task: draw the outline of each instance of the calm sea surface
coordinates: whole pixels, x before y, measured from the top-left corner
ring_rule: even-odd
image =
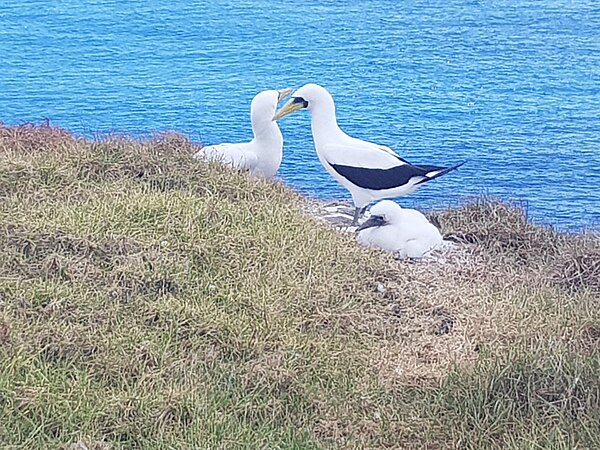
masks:
[[[143,135],[155,130],[175,129],[205,144],[250,139],[249,102],[257,92],[266,88],[298,87],[310,81],[326,86],[336,98],[340,126],[349,134],[390,146],[411,162],[448,164],[469,160],[463,168],[421,188],[400,203],[425,208],[454,203],[482,192],[525,201],[534,220],[569,229],[600,224],[600,2],[596,0],[349,0],[345,1],[187,0],[1,0],[0,11],[0,121],[11,124],[48,118],[54,123],[86,135],[114,131]],[[279,178],[309,195],[330,199],[349,199],[348,193],[333,181],[319,164],[311,141],[309,113],[302,111],[279,122],[286,140]]]

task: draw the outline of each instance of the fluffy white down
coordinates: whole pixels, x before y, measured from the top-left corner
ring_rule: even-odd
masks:
[[[437,227],[430,223],[426,217],[417,210],[401,208],[397,203],[389,200],[384,200],[373,206],[370,210],[371,218],[378,216],[383,218],[385,224],[364,229],[358,232],[358,240],[361,244],[371,247],[379,248],[389,252],[397,252],[401,258],[421,258],[427,256],[434,250],[440,247],[443,242],[443,238]]]
[[[269,178],[273,177],[279,168],[283,155],[283,136],[276,121],[272,121],[280,96],[280,92],[273,90],[267,90],[256,95],[251,104],[251,121],[254,138],[248,143],[225,143],[204,147],[195,155],[196,158],[209,159],[219,161],[233,168],[247,170],[254,176]]]

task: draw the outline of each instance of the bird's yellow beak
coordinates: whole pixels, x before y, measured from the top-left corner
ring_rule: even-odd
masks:
[[[278,120],[282,118],[287,115],[304,108],[303,102],[297,103],[293,97],[280,109],[275,114],[272,119],[274,121]]]
[[[287,97],[293,92],[293,89],[291,88],[288,88],[284,89],[278,90],[279,95],[278,98],[278,102],[280,102]]]

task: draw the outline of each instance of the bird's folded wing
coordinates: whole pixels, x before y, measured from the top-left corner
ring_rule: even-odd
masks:
[[[427,179],[422,170],[409,164],[404,164],[391,167],[387,169],[368,168],[342,165],[330,164],[333,170],[341,176],[357,186],[365,189],[378,190],[393,189],[411,185],[415,185]]]
[[[212,160],[218,161],[222,163],[238,169],[246,169],[250,170],[257,165],[258,159],[255,153],[248,151],[246,144],[230,144],[226,143],[203,148],[198,152],[197,156]]]
[[[323,157],[335,172],[355,185],[362,188],[374,190],[381,190],[397,188],[412,183],[417,183],[425,178],[426,171],[409,163],[401,158],[388,148],[362,141],[353,139],[344,142],[324,145],[320,150]]]
[[[388,147],[382,146],[365,141],[354,139],[350,139],[339,143],[329,143],[322,146],[321,153],[330,164],[376,169],[387,169],[406,164],[408,163],[400,157]]]
[[[386,152],[393,156],[397,159],[407,164],[411,164],[409,162],[402,158],[395,152],[389,147],[381,145],[376,145],[379,149]]]

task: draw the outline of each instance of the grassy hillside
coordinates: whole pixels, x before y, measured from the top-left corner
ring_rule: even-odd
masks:
[[[445,231],[464,244],[446,263],[409,264],[357,246],[351,236],[341,235],[303,213],[303,198],[276,182],[261,181],[191,159],[195,146],[175,133],[142,142],[116,137],[90,143],[49,125],[0,128],[0,448],[122,449],[411,449],[549,449],[600,448],[600,242],[597,235],[566,235],[531,225],[518,208],[485,199],[435,214]]]

